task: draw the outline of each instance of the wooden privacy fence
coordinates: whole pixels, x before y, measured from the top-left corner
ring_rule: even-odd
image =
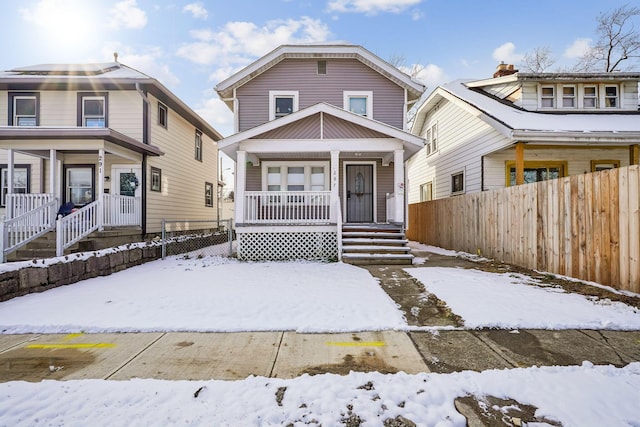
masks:
[[[622,168],[511,187],[505,189],[471,194],[409,205],[409,220],[407,237],[415,241],[454,250],[475,253],[504,262],[532,269],[565,275],[630,291],[640,293],[640,166],[636,165]]]

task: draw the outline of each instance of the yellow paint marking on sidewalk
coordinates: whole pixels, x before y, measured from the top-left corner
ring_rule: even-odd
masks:
[[[108,348],[115,347],[117,344],[107,343],[82,343],[78,344],[32,344],[24,347],[30,349],[71,349],[94,348]]]
[[[387,345],[383,342],[378,341],[370,342],[352,341],[348,341],[350,342],[326,342],[326,345],[331,346],[335,346],[352,347],[350,346],[359,347],[379,347]]]
[[[64,342],[66,342],[72,340],[81,336],[85,334],[83,333],[72,333],[67,335],[61,340]]]

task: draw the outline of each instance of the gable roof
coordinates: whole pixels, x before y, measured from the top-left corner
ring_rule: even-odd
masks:
[[[42,64],[16,68],[6,71],[0,72],[0,90],[135,90],[139,88],[146,90],[179,114],[190,123],[215,141],[221,140],[223,136],[179,98],[157,80],[135,69],[118,62],[75,64]]]
[[[466,84],[472,80],[457,80],[436,88],[428,97],[418,111],[412,127],[413,132],[419,132],[425,122],[428,112],[439,102],[443,99],[449,100],[479,116],[483,120],[489,123],[507,136],[515,139],[530,136],[545,134],[552,136],[578,135],[582,136],[591,135],[595,137],[606,133],[620,138],[627,137],[639,138],[640,134],[640,114],[635,112],[577,113],[553,113],[529,111],[508,104],[478,90],[471,88]]]
[[[233,90],[266,71],[285,59],[290,58],[311,58],[315,59],[346,58],[356,59],[405,89],[408,93],[408,101],[417,100],[426,89],[424,85],[412,79],[411,77],[367,50],[361,46],[344,43],[337,43],[333,44],[316,44],[282,45],[228,78],[219,83],[215,88],[221,99],[227,100],[233,96]],[[232,108],[232,101],[225,101],[230,108]]]
[[[300,110],[278,119],[270,121],[250,129],[235,134],[218,141],[218,149],[223,152],[233,159],[236,160],[236,152],[240,142],[259,136],[274,130],[294,123],[318,113],[322,113],[331,115],[337,118],[368,129],[391,138],[397,139],[402,141],[405,149],[405,158],[408,158],[423,147],[424,142],[423,138],[417,136],[381,122],[373,120],[337,107],[327,103],[318,103],[304,109]],[[274,140],[274,144],[278,144],[278,140]]]

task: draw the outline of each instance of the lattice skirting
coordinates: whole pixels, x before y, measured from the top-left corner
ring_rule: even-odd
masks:
[[[262,260],[290,260],[297,259],[331,261],[336,261],[338,257],[337,232],[283,232],[277,233],[257,232],[255,233],[238,233],[238,259],[255,261]]]

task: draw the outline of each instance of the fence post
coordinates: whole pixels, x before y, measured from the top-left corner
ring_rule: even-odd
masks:
[[[228,238],[229,244],[229,256],[233,255],[232,254],[233,248],[232,250],[233,235],[232,224],[232,220],[231,218],[227,220],[226,220],[228,224],[227,227]]]
[[[161,253],[162,251],[161,259],[165,259],[166,255],[166,220],[162,218],[162,228],[161,245],[162,243],[161,249],[162,247]]]
[[[59,220],[56,220],[56,256],[58,257],[62,256],[64,251],[63,242],[64,241],[63,237],[63,229],[61,220],[57,219]]]

